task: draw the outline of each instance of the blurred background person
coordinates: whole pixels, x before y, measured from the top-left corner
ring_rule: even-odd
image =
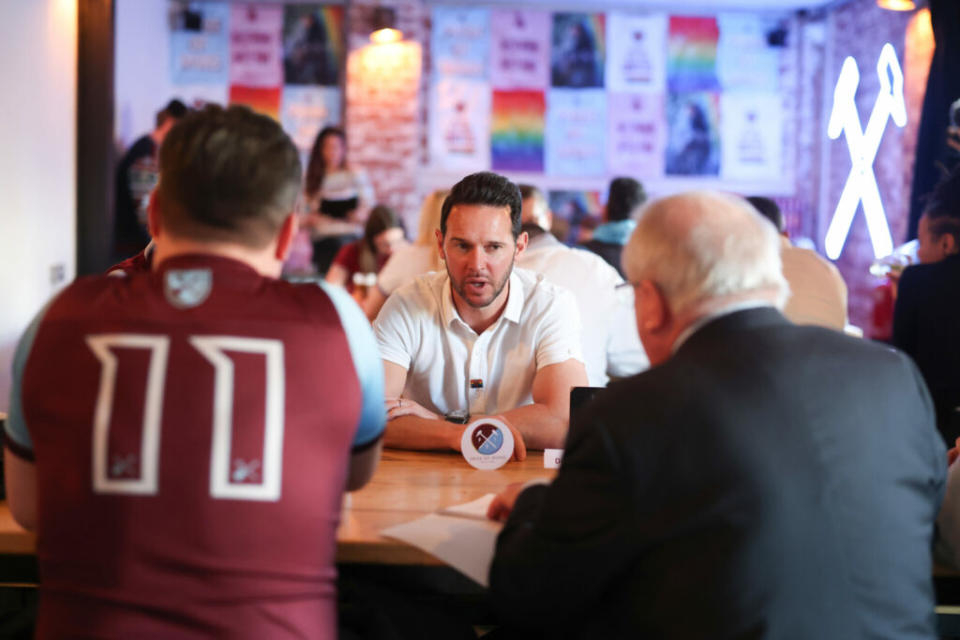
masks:
[[[422,205],[419,219],[417,236],[413,244],[396,250],[379,273],[376,287],[371,288],[362,305],[369,319],[375,319],[381,307],[391,293],[422,274],[443,269],[443,261],[439,253],[435,232],[439,229],[443,202],[450,190],[438,189],[426,196]]]
[[[549,233],[554,218],[543,193],[534,185],[520,184],[522,203],[522,230],[528,234],[529,241],[527,247],[517,258],[517,266],[542,274],[548,281],[570,290],[576,299],[580,311],[582,348],[589,385],[596,387],[605,386],[611,377],[620,378],[636,374],[648,367],[648,362],[637,335],[630,292],[617,289],[624,281],[615,270],[599,256],[586,250],[567,247]]]
[[[582,247],[599,255],[618,271],[623,278],[624,274],[620,261],[623,248],[637,223],[630,217],[647,199],[641,182],[629,177],[617,177],[612,180],[609,186],[607,202],[603,211],[604,222],[594,230],[591,239],[583,243]]]
[[[312,148],[306,172],[304,193],[307,212],[302,224],[310,230],[313,241],[313,262],[319,274],[325,274],[342,246],[356,240],[361,236],[367,216],[374,200],[373,188],[366,173],[362,170],[348,167],[346,156],[346,138],[343,129],[327,126],[320,131]]]
[[[933,399],[937,415],[938,428],[950,447],[960,435],[960,340],[957,335],[960,330],[960,268],[960,168],[956,168],[934,191],[918,224],[918,242],[917,257],[920,263],[906,268],[899,279],[893,320],[893,344],[911,356],[922,373]]]
[[[156,184],[158,177],[158,150],[167,133],[177,121],[189,112],[187,106],[179,99],[172,99],[156,115],[156,121],[154,130],[138,138],[122,157],[117,167],[115,179],[115,205],[113,251],[113,261],[118,262],[139,253],[150,242],[146,216],[147,197]]]
[[[371,275],[375,276],[394,252],[407,244],[402,220],[392,208],[381,204],[372,209],[365,225],[364,235],[361,239],[342,247],[335,258],[325,277],[328,283],[344,287],[361,304],[367,296],[367,292],[375,288],[374,283],[367,283],[366,278]]]
[[[811,250],[793,246],[789,239],[783,215],[778,205],[771,199],[758,196],[745,198],[756,210],[773,224],[780,236],[782,271],[790,290],[783,312],[786,317],[796,324],[813,324],[843,331],[847,323],[847,286],[838,269],[830,262]]]

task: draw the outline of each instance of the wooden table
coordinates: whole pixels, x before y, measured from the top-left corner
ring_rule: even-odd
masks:
[[[386,450],[371,482],[362,489],[349,495],[344,507],[338,535],[337,562],[345,563],[412,565],[442,565],[436,558],[405,543],[379,536],[379,530],[417,519],[440,508],[470,501],[492,492],[497,492],[512,482],[521,482],[540,477],[552,477],[556,471],[543,469],[543,452],[532,451],[524,462],[511,462],[495,471],[475,471],[459,454],[433,453]],[[0,554],[35,554],[35,536],[19,527],[13,520],[6,502],[0,504]]]

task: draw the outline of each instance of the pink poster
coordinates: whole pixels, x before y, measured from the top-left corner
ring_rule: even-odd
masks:
[[[539,11],[519,10],[496,10],[492,12],[491,47],[491,84],[496,89],[546,89],[549,83],[549,64],[551,19],[549,13]]]
[[[230,35],[230,84],[256,88],[279,87],[283,84],[283,72],[281,36],[283,19],[283,6],[278,4],[265,5],[247,4],[237,4],[231,6]]]
[[[662,94],[636,93],[611,93],[608,97],[609,102],[608,121],[608,170],[611,174],[641,176],[642,178],[661,177],[664,172],[664,100]]]

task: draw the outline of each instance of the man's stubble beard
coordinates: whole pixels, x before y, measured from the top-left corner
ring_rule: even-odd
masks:
[[[484,304],[474,304],[465,293],[465,289],[463,285],[456,280],[450,272],[449,265],[445,263],[446,268],[452,287],[459,297],[471,307],[477,309],[485,308],[498,298],[506,286],[513,271],[516,256],[514,255],[511,260],[510,267],[505,273],[503,279],[498,283],[494,283],[494,291],[490,299]]]

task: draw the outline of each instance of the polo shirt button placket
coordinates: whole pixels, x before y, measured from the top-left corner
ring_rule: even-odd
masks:
[[[483,414],[487,413],[485,405],[485,359],[486,345],[487,341],[482,334],[474,343],[471,353],[470,374],[470,378],[468,382],[468,388],[470,411],[472,415]],[[480,381],[480,385],[474,388],[474,385],[475,380]]]

